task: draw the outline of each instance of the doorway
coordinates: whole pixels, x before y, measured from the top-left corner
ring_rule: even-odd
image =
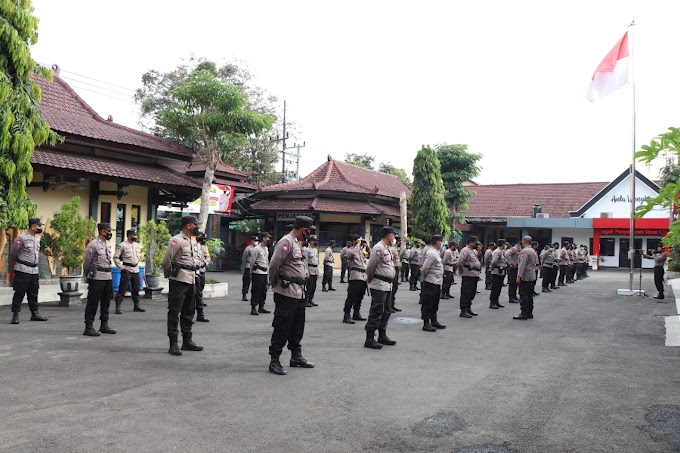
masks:
[[[630,240],[629,238],[620,238],[619,259],[619,267],[626,268],[630,268],[629,250]],[[634,264],[635,268],[641,268],[641,258],[640,254],[636,252],[634,256]],[[634,238],[634,249],[639,251],[642,247],[642,238]]]

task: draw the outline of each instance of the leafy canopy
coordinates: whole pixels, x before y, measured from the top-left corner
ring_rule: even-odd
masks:
[[[444,197],[444,186],[442,180],[439,160],[434,150],[428,146],[423,146],[415,158],[413,170],[414,179],[412,194],[409,201],[413,215],[413,236],[423,239],[436,234],[448,236],[451,231],[448,220],[448,211]]]

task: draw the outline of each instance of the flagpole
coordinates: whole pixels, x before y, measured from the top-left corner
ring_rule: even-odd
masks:
[[[629,34],[628,34],[630,54],[630,65],[629,74],[631,83],[632,103],[632,148],[631,183],[630,221],[629,255],[630,259],[629,290],[632,294],[633,288],[633,282],[635,266],[635,240],[635,199],[636,193],[635,189],[636,175],[636,161],[635,157],[636,147],[636,109],[635,92],[634,63],[635,59],[633,32],[634,31],[635,21],[632,21],[629,27]]]

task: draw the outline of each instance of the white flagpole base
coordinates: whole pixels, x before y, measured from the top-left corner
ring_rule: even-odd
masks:
[[[617,291],[617,295],[626,296],[632,296],[634,295],[645,296],[645,290],[636,290],[622,289],[618,289]]]

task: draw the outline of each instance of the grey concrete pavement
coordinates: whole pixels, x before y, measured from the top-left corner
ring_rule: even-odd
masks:
[[[28,322],[28,310],[22,311],[21,325],[10,325],[9,306],[0,312],[0,451],[25,452],[159,451],[290,452],[342,452],[371,451],[402,452],[504,452],[678,451],[680,447],[680,349],[664,346],[664,315],[677,315],[672,293],[664,304],[648,298],[615,296],[616,288],[627,286],[626,272],[591,272],[591,278],[535,299],[535,320],[513,321],[520,308],[513,303],[500,310],[488,310],[488,291],[481,289],[472,306],[480,315],[473,320],[458,318],[459,285],[451,289],[457,298],[441,302],[439,320],[449,327],[431,334],[421,331],[421,324],[409,325],[409,318],[419,318],[418,295],[402,285],[396,299],[403,312],[393,315],[388,333],[398,344],[378,351],[363,348],[363,323],[341,324],[346,285],[335,282],[336,292],[317,294],[319,307],[308,309],[303,355],[317,365],[315,369],[289,369],[287,350],[281,360],[289,375],[280,377],[267,372],[272,315],[249,316],[249,304],[240,301],[240,274],[212,274],[208,276],[230,284],[230,297],[209,301],[206,313],[212,322],[194,324],[194,340],[206,347],[203,352],[185,352],[182,357],[170,357],[165,332],[166,303],[146,302],[147,313],[133,313],[127,298],[124,315],[111,315],[111,324],[119,334],[94,338],[82,336],[84,308],[42,307],[50,322]],[[643,288],[653,291],[652,274],[644,274]],[[367,297],[362,312],[367,315]]]

